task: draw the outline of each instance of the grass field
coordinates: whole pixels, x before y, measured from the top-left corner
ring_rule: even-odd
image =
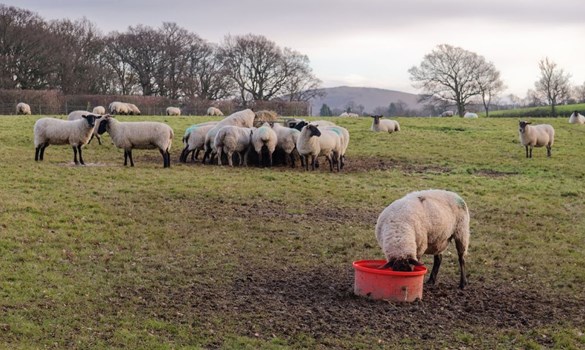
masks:
[[[519,108],[508,110],[490,111],[489,114],[490,117],[522,118],[533,117],[551,117],[551,106],[541,106],[539,107],[535,107]],[[561,105],[557,105],[555,108],[559,118],[568,118],[575,110],[583,114],[585,110],[585,104],[581,103],[582,104]],[[485,112],[479,114],[485,116]]]
[[[365,349],[388,348],[415,349],[443,348],[456,349],[585,349],[585,185],[585,126],[569,125],[566,119],[538,119],[556,127],[556,141],[549,159],[544,148],[534,149],[534,159],[526,159],[517,137],[517,119],[398,118],[403,131],[390,135],[370,132],[370,118],[338,119],[351,133],[345,172],[331,173],[323,168],[313,172],[287,168],[234,168],[178,162],[184,128],[209,117],[123,117],[119,118],[166,121],[175,129],[171,169],[163,169],[159,151],[134,151],[135,168],[123,167],[123,152],[115,148],[106,134],[102,147],[94,141],[83,149],[86,166],[73,166],[71,147],[49,146],[43,162],[35,162],[32,129],[37,116],[0,116],[0,348],[16,349],[47,348],[249,349],[330,348]],[[373,234],[377,216],[387,205],[411,191],[438,187],[458,192],[470,207],[472,236],[467,263],[470,287],[457,291],[458,269],[454,247],[450,247],[439,273],[438,286],[425,287],[422,301],[406,305],[369,301],[352,295],[352,260],[384,258]],[[430,267],[433,258],[425,255],[424,262]]]

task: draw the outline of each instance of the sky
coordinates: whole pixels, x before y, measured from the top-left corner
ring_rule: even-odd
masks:
[[[323,83],[323,87],[346,86],[374,87],[413,93],[422,92],[412,86],[408,69],[421,63],[424,57],[440,44],[450,44],[478,54],[495,64],[507,88],[502,95],[511,93],[523,98],[539,77],[538,62],[546,56],[571,76],[571,84],[582,86],[585,82],[585,46],[581,43],[585,35],[585,0],[312,0],[212,0],[208,1],[196,0],[30,0],[0,1],[4,4],[34,11],[46,20],[68,18],[73,20],[85,17],[95,23],[104,34],[114,31],[124,32],[129,26],[141,24],[159,28],[163,22],[174,22],[210,42],[220,43],[226,35],[258,34],[263,35],[281,47],[288,47],[308,56],[314,73]]]

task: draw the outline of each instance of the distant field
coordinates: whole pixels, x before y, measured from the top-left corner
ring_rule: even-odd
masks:
[[[351,133],[346,170],[340,173],[284,168],[234,168],[178,162],[184,128],[212,117],[119,117],[123,120],[153,120],[167,122],[175,131],[171,169],[163,169],[159,151],[134,151],[135,168],[123,167],[123,152],[115,148],[106,134],[102,147],[94,141],[83,149],[87,166],[73,166],[70,146],[48,146],[44,162],[35,162],[31,128],[38,116],[3,116],[0,125],[0,348],[17,349],[43,348],[240,349],[332,349],[436,349],[585,349],[585,254],[585,161],[585,126],[567,124],[566,118],[542,118],[556,128],[556,141],[549,159],[544,148],[534,150],[534,159],[526,159],[517,137],[517,119],[397,118],[403,131],[390,135],[370,132],[371,118],[335,119]],[[457,291],[458,267],[454,246],[445,255],[436,287],[425,287],[422,301],[406,305],[369,301],[352,295],[353,277],[352,260],[384,258],[373,234],[377,216],[388,204],[413,190],[440,188],[458,192],[468,203],[471,215],[471,244],[468,258],[469,288]],[[424,261],[430,268],[433,257],[425,255]]]
[[[510,110],[493,111],[488,112],[490,117],[550,117],[551,111],[551,106],[544,106],[542,107],[521,108]],[[583,114],[585,113],[585,104],[574,104],[572,105],[560,105],[555,107],[557,111],[558,117],[568,118],[572,112],[576,110]],[[480,116],[485,116],[485,113],[480,113]]]

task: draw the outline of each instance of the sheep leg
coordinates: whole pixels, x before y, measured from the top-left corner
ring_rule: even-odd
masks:
[[[184,146],[186,147],[182,150],[179,160],[179,161],[183,163],[186,163],[186,160],[189,152],[188,150],[188,146]]]
[[[525,147],[526,154],[526,158],[529,158],[529,149],[528,151],[529,146],[527,144]]]
[[[99,145],[102,145],[101,138],[100,136],[96,134],[96,137],[98,141]]]
[[[198,155],[199,155],[201,149],[200,148],[196,148],[198,149],[192,151],[191,156],[192,154],[192,159],[191,157],[192,162],[195,162],[196,159],[198,159]]]
[[[259,167],[263,166],[262,153],[262,148],[259,149],[261,150],[257,150],[256,148],[256,152],[258,155],[258,165]]]
[[[458,252],[458,257],[460,268],[460,282],[459,287],[460,289],[464,289],[467,284],[467,281],[465,273],[465,264],[464,253],[460,252]]]
[[[547,157],[551,157],[551,146],[549,145],[546,146],[547,150]]]
[[[211,152],[211,148],[206,148],[202,161],[202,164],[205,164],[206,159],[210,156]]]
[[[76,146],[72,146],[74,153],[74,162],[77,166],[79,163],[77,157],[77,148]]]
[[[159,151],[161,155],[163,158],[163,168],[166,168],[167,167],[166,152],[161,149],[159,149]]]
[[[268,157],[269,159],[269,166],[272,167],[273,163],[273,159],[272,157],[273,151],[269,151]]]
[[[170,153],[168,149],[165,151],[166,157],[166,162],[167,168],[170,168]]]
[[[329,163],[330,167],[330,171],[333,172],[333,160],[331,154],[327,155],[326,154],[326,158]]]
[[[39,161],[39,156],[42,145],[40,145],[35,148],[35,161]]]
[[[128,166],[127,165],[128,151],[126,150],[124,150],[124,166]]]
[[[130,161],[130,166],[133,167],[134,167],[134,164],[132,156],[132,149],[128,150],[128,157]]]
[[[426,280],[426,284],[434,285],[436,282],[437,275],[442,261],[442,254],[435,254],[434,257],[433,267],[430,275],[427,281]]]
[[[218,163],[219,166],[223,165],[222,162],[222,157],[224,153],[223,148],[224,147],[217,147]],[[229,155],[229,151],[228,152],[224,152]],[[229,164],[229,159],[228,162]]]
[[[292,151],[289,155],[290,158],[291,168],[295,168],[295,157],[293,152]]]
[[[79,154],[79,161],[81,165],[85,165],[85,164],[82,158],[82,152],[81,145],[78,145],[77,147]]]
[[[45,143],[41,145],[40,156],[40,161],[43,161],[44,157],[44,153],[46,148],[47,148],[49,144],[47,143]]]

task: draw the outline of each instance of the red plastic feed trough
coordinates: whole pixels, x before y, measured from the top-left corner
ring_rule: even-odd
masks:
[[[352,263],[355,271],[354,294],[378,300],[379,299],[403,302],[411,302],[417,299],[422,299],[423,283],[424,276],[428,270],[423,266],[414,266],[414,271],[410,272],[394,271],[390,269],[378,269],[388,261],[384,260],[360,260]]]

